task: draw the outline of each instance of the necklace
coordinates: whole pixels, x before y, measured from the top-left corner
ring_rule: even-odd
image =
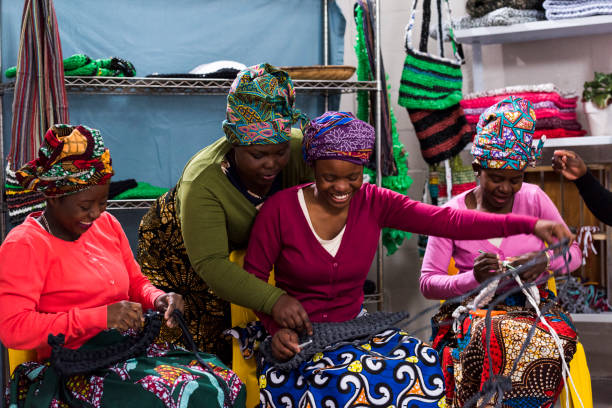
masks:
[[[42,220],[44,224],[45,229],[52,235],[54,235],[51,230],[48,222],[45,216],[44,212],[43,212],[40,217]]]

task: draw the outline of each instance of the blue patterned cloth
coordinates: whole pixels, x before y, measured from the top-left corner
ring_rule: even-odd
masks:
[[[406,332],[390,329],[356,345],[348,344],[314,355],[309,361],[302,363],[298,369],[286,373],[275,369],[260,358],[260,399],[263,408],[272,407],[302,407],[317,408],[358,406],[397,407],[429,407],[434,408],[445,407],[445,395],[444,381],[439,358],[437,352],[416,338],[409,336]]]

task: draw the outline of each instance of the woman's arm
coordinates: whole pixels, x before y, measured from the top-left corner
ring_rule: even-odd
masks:
[[[611,226],[612,226],[612,192],[609,191],[602,186],[588,170],[583,176],[575,180],[574,181],[585,203],[594,216],[605,224]]]
[[[217,296],[230,302],[265,313],[271,313],[272,308],[280,296],[284,294],[283,291],[255,277],[236,264],[229,261],[229,251],[226,218],[222,204],[212,193],[201,186],[188,183],[182,183],[180,193],[180,209],[179,213],[183,238],[187,253],[193,267],[200,277],[207,283]]]
[[[65,305],[66,312],[50,313],[41,313],[37,311],[40,298],[44,287],[50,260],[46,256],[44,248],[36,248],[32,243],[24,242],[7,242],[0,247],[0,312],[0,340],[7,348],[24,349],[33,349],[46,345],[49,334],[64,333],[67,343],[84,336],[92,336],[107,328],[107,305],[89,308],[81,308]]]
[[[535,197],[537,201],[539,209],[539,213],[537,215],[539,218],[558,222],[566,226],[566,225],[555,205],[545,192],[539,188],[537,188],[537,196]],[[582,265],[582,252],[577,242],[573,242],[570,246],[569,251],[570,258],[569,266],[570,272],[575,270]],[[566,268],[564,268],[565,262],[562,256],[557,256],[550,263],[549,269],[554,271],[558,270],[562,273],[566,273],[568,272]]]
[[[468,271],[454,275],[448,275],[448,268],[453,252],[453,242],[451,239],[429,236],[427,245],[422,265],[421,273],[419,281],[422,294],[427,298],[432,299],[447,299],[464,294],[480,285],[474,275],[473,270]]]
[[[511,214],[493,214],[470,210],[455,209],[450,207],[438,207],[413,200],[406,196],[383,188],[377,188],[375,203],[377,204],[380,223],[381,227],[388,227],[423,234],[459,240],[466,240],[485,239],[524,233],[528,234],[533,233],[538,219],[530,216]]]

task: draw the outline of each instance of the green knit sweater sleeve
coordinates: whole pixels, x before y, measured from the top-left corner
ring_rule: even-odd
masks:
[[[194,180],[181,183],[177,198],[178,210],[185,247],[192,265],[198,274],[221,299],[271,315],[272,308],[280,296],[286,292],[259,279],[228,259],[229,255],[228,237],[225,211],[221,201],[212,191]]]

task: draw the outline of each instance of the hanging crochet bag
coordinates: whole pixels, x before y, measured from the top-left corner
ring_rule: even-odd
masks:
[[[453,59],[444,58],[442,27],[442,0],[436,0],[438,16],[438,41],[440,56],[428,54],[427,45],[431,13],[431,0],[423,0],[423,17],[419,50],[413,49],[411,37],[418,0],[414,0],[410,20],[406,30],[406,58],[400,87],[399,104],[406,107],[418,138],[423,158],[428,164],[432,165],[455,156],[472,140],[473,134],[460,105],[462,82],[461,66],[462,60],[462,49],[455,43],[451,27],[449,32],[453,47]],[[446,1],[450,21],[450,8],[447,0]]]
[[[427,46],[431,14],[431,0],[423,0],[421,36],[418,51],[412,47],[412,34],[418,0],[414,0],[410,20],[406,28],[406,56],[399,91],[399,104],[409,109],[446,109],[456,104],[461,100],[462,78],[461,65],[463,61],[461,56],[462,52],[455,42],[451,27],[449,34],[453,48],[453,59],[445,58],[443,45],[441,0],[436,0],[438,15],[438,41],[440,56],[429,54]],[[446,0],[448,11],[450,17],[450,7]]]

